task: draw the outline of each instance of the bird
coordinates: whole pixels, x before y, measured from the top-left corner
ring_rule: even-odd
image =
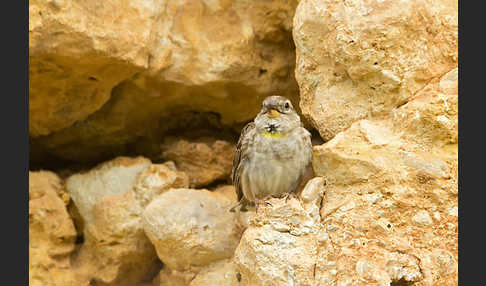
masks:
[[[255,205],[256,212],[261,204],[271,205],[267,200],[272,197],[281,197],[286,196],[286,203],[289,197],[298,197],[296,193],[303,178],[311,165],[312,157],[312,151],[311,134],[303,125],[299,116],[288,98],[277,95],[267,96],[263,101],[261,109],[253,121],[246,124],[242,130],[234,154],[231,178],[236,191],[238,203],[229,210],[233,213],[239,205],[242,212],[248,211],[247,206]]]

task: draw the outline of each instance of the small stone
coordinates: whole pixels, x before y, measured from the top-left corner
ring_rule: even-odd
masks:
[[[435,220],[440,221],[441,217],[440,212],[434,212],[433,216]]]
[[[432,220],[428,212],[424,210],[422,210],[420,211],[412,217],[412,221],[419,225],[424,226],[430,225],[432,222]]]
[[[458,217],[458,208],[457,206],[453,206],[455,207],[451,207],[448,211],[448,213],[451,217],[452,216]]]

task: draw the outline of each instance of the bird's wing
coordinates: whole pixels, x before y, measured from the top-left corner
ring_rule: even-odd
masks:
[[[239,202],[243,197],[243,193],[241,189],[240,179],[242,171],[242,166],[246,163],[247,157],[248,133],[255,128],[254,122],[249,122],[251,123],[246,124],[242,130],[239,138],[234,156],[232,173],[231,175],[232,181],[236,191],[238,200]]]

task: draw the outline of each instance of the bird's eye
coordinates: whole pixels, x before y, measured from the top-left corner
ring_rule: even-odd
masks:
[[[284,109],[289,109],[290,107],[290,103],[288,102],[286,102],[284,106],[286,108]]]

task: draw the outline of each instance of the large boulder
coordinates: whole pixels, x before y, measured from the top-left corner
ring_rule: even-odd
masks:
[[[457,2],[441,0],[386,1],[321,1],[301,0],[296,11],[293,33],[297,52],[296,78],[299,84],[301,97],[300,105],[304,114],[327,142],[314,148],[313,167],[315,174],[324,180],[322,203],[320,209],[322,227],[319,236],[314,285],[406,285],[457,285],[457,116],[458,112],[457,65]]]
[[[293,32],[297,56],[296,76],[300,89],[300,104],[303,113],[326,141],[347,128],[354,122],[361,119],[386,116],[395,108],[407,102],[430,81],[446,73],[456,67],[458,62],[458,17],[457,2],[442,0],[419,0],[405,1],[393,0],[377,1],[361,0],[349,2],[328,0],[322,1],[303,0],[299,3],[294,20]]]
[[[112,88],[121,82],[148,67],[149,53],[148,45],[151,28],[155,14],[153,1],[105,1],[102,5],[93,1],[78,2],[68,1],[35,1],[29,1],[29,129],[31,136],[47,135],[70,126],[100,109],[110,98]]]
[[[66,179],[66,187],[74,202],[84,223],[84,241],[74,262],[84,276],[94,280],[103,285],[131,285],[150,281],[161,268],[161,264],[157,257],[154,247],[146,236],[142,226],[141,215],[145,206],[156,196],[173,187],[187,187],[188,179],[185,174],[171,169],[171,165],[157,164],[151,164],[150,160],[142,157],[133,158],[125,157],[120,157],[113,160],[106,162],[87,172],[72,175]]]
[[[155,247],[159,258],[169,269],[180,271],[198,268],[219,260],[232,257],[234,250],[237,246],[241,235],[241,230],[235,223],[235,214],[228,211],[235,202],[222,194],[205,190],[181,189],[172,189],[155,198],[145,209],[143,213],[143,225],[145,232]]]
[[[157,151],[162,135],[170,131],[186,130],[195,123],[216,115],[216,121],[225,126],[234,126],[245,122],[255,116],[264,97],[275,93],[290,97],[298,105],[298,88],[294,77],[295,55],[291,32],[293,15],[298,1],[173,1],[134,1],[115,0],[101,3],[90,1],[81,4],[59,1],[29,3],[30,71],[30,116],[31,134],[42,151],[60,158],[78,161],[102,160],[125,153],[135,145],[146,154]],[[196,119],[186,121],[188,114]]]
[[[362,283],[366,285],[388,285],[392,283],[413,283],[417,285],[457,285],[458,234],[457,207],[457,68],[429,84],[409,102],[398,109],[387,120],[361,120],[323,145],[314,147],[314,170],[327,182],[320,212],[325,229],[320,246],[316,271],[316,285],[339,285],[349,283]]]

